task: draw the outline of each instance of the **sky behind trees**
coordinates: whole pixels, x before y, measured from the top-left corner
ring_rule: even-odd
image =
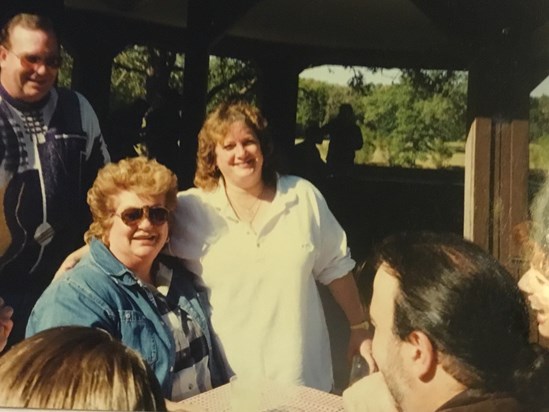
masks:
[[[353,74],[353,69],[342,66],[324,65],[304,70],[300,75],[301,78],[309,78],[335,84],[346,85],[349,79]],[[375,73],[363,68],[356,68],[363,72],[366,82],[370,82],[382,84],[398,83],[400,70],[396,69],[383,69]],[[549,76],[531,92],[531,96],[536,97],[543,95],[549,95]]]

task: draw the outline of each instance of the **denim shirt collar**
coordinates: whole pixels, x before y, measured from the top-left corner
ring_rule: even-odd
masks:
[[[137,278],[134,273],[121,263],[112,253],[103,242],[95,238],[93,238],[90,243],[90,259],[94,261],[107,275],[116,278],[121,283],[129,286],[137,284],[138,282]]]

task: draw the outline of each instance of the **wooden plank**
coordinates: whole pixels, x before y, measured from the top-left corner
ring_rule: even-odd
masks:
[[[506,266],[518,280],[525,269],[521,263],[523,258],[519,245],[513,240],[513,230],[520,224],[528,219],[528,185],[529,163],[529,148],[528,121],[524,120],[514,120],[511,124],[511,134],[512,150],[510,154],[509,165],[508,169],[511,183],[508,189],[510,194],[510,203],[508,213],[508,218],[510,229],[508,242],[509,246],[507,254],[507,261]]]
[[[516,262],[520,260],[520,252],[513,239],[513,231],[516,225],[524,221],[527,217],[528,139],[528,122],[520,120],[510,122],[500,119],[477,118],[472,124],[466,145],[464,209],[464,236],[486,249],[502,262],[517,277],[520,273],[521,268],[516,267]]]
[[[493,175],[492,180],[494,186],[492,204],[492,216],[493,226],[491,230],[491,235],[493,239],[493,245],[492,254],[504,264],[508,263],[506,258],[508,251],[509,227],[509,217],[508,213],[511,203],[509,190],[512,186],[509,170],[509,165],[512,149],[510,122],[495,119],[492,124],[493,132],[492,136],[494,143]]]
[[[491,207],[490,200],[490,165],[492,160],[491,147],[491,119],[485,118],[477,118],[472,123],[466,143],[465,160],[464,205],[464,237],[478,244],[487,250],[490,250],[490,240],[488,227],[489,221],[489,212]]]

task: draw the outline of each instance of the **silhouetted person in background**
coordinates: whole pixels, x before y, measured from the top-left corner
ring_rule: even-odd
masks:
[[[131,103],[114,111],[110,116],[105,135],[107,136],[107,141],[112,162],[116,162],[124,158],[138,156],[135,146],[139,141],[143,119],[145,113],[148,107],[147,102],[143,99],[136,99]]]
[[[310,126],[305,130],[304,141],[294,146],[291,161],[291,173],[302,177],[310,181],[321,190],[328,172],[327,165],[322,159],[319,151],[316,145],[322,143],[323,137],[320,127],[316,126]]]
[[[157,161],[167,167],[179,176],[181,164],[180,153],[180,140],[183,128],[182,119],[182,112],[181,97],[177,91],[169,88],[157,93],[152,100],[150,109],[145,114],[141,134],[141,138],[146,148],[148,157]]]
[[[360,149],[363,144],[363,137],[360,129],[356,124],[356,118],[352,107],[349,103],[340,105],[338,116],[321,128],[323,134],[329,135],[330,141],[327,157],[327,163],[331,173],[347,175],[351,173],[354,162],[355,151]]]

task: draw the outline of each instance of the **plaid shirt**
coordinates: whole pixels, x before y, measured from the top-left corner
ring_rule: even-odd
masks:
[[[212,388],[210,373],[208,366],[209,356],[207,342],[198,324],[182,309],[178,306],[176,301],[170,299],[169,292],[172,276],[172,270],[161,264],[156,275],[157,288],[147,285],[153,294],[156,305],[164,321],[172,331],[176,346],[175,363],[173,369],[172,401],[178,401],[208,390]]]

